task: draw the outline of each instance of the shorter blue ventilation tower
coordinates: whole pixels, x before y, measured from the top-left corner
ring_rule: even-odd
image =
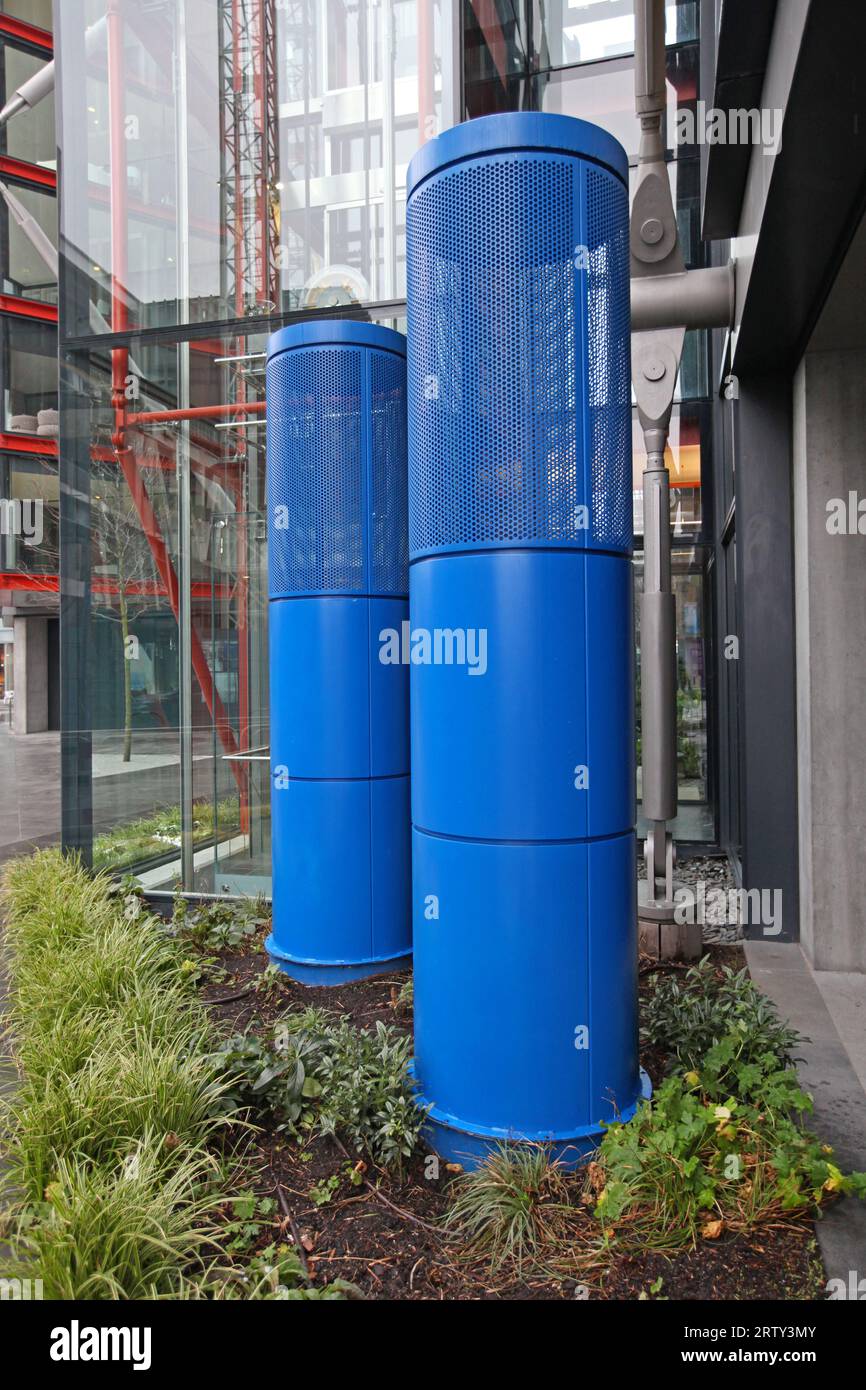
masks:
[[[273,928],[266,949],[282,970],[302,983],[336,985],[404,965],[411,952],[408,693],[408,667],[399,659],[404,622],[408,621],[405,339],[397,332],[370,323],[331,321],[291,326],[270,337],[267,365],[267,461],[269,546]]]

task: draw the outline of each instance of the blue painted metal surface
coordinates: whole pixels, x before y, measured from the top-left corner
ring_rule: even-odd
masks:
[[[408,669],[403,663],[382,663],[383,633],[399,632],[408,618],[407,584],[405,339],[378,325],[337,321],[305,324],[280,330],[269,341],[267,371],[267,447],[269,528],[273,930],[266,945],[273,960],[292,977],[309,984],[338,984],[403,965],[411,950],[408,705]]]
[[[570,118],[517,114],[471,121],[428,143],[409,166],[407,214],[410,588],[412,641],[411,704],[416,1077],[422,1102],[432,1106],[427,1136],[439,1153],[471,1165],[499,1138],[550,1142],[565,1162],[577,1162],[598,1142],[604,1122],[631,1115],[643,1091],[637,1051],[637,1010],[628,210],[625,155],[610,135]]]

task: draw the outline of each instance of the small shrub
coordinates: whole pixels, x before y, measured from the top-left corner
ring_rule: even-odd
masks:
[[[800,1089],[795,1071],[780,1064],[771,1051],[754,1060],[748,1042],[737,1032],[729,1034],[706,1053],[701,1069],[666,1078],[650,1102],[643,1102],[631,1123],[610,1125],[587,1180],[596,1200],[596,1213],[608,1235],[646,1246],[673,1247],[695,1242],[700,1234],[711,1237],[794,1212],[808,1212],[834,1194],[844,1192],[866,1195],[866,1174],[844,1175],[831,1161],[831,1150],[800,1125],[799,1117],[811,1110],[811,1098]]]
[[[253,945],[260,930],[269,924],[270,917],[266,902],[259,898],[241,902],[209,902],[193,906],[179,894],[175,897],[173,924],[175,932],[190,939],[202,949],[215,951],[234,950]]]
[[[322,1133],[335,1135],[382,1166],[399,1170],[417,1145],[425,1114],[415,1103],[408,1069],[411,1039],[380,1022],[373,1031],[359,1030],[345,1019],[334,1023],[321,1010],[309,1010],[284,1018],[276,1042],[269,1045],[252,1034],[238,1035],[226,1041],[214,1056],[227,1080],[226,1103],[269,1115],[278,1125],[296,1130],[317,1127]]]
[[[707,1051],[727,1035],[737,1035],[743,1044],[737,1056],[742,1064],[769,1055],[781,1066],[790,1066],[801,1035],[781,1021],[774,1005],[752,982],[745,969],[736,972],[725,966],[718,975],[708,956],[690,968],[681,980],[673,976],[656,977],[642,1006],[641,1040],[671,1053],[669,1071],[688,1071],[700,1066]]]

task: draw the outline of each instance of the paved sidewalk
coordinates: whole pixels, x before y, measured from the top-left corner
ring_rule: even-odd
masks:
[[[59,842],[61,806],[60,793],[60,744],[58,732],[19,736],[13,735],[6,724],[0,727],[0,857],[1,863],[31,849],[45,847]]]
[[[834,1148],[836,1161],[842,1169],[866,1171],[866,1092],[843,1039],[852,1036],[861,1020],[859,993],[834,988],[838,980],[823,978],[823,972],[813,972],[798,945],[751,941],[744,944],[750,972],[757,985],[776,1003],[782,1015],[809,1040],[801,1046],[798,1069],[804,1088],[814,1097],[814,1112],[809,1122],[818,1134]],[[829,1208],[824,1218],[815,1224],[828,1278],[843,1278],[847,1288],[850,1273],[855,1270],[859,1278],[866,1277],[866,1202],[846,1197]],[[854,1053],[858,1066],[862,1060],[859,1049]]]

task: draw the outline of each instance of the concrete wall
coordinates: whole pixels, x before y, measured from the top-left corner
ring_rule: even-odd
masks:
[[[48,675],[48,645],[47,618],[37,616],[15,616],[14,621],[14,696],[13,729],[16,734],[27,734],[43,732],[49,728]]]
[[[804,952],[816,969],[866,972],[866,892],[864,888],[864,847],[866,843],[866,740],[863,736],[863,708],[866,697],[866,534],[832,535],[827,530],[827,503],[834,498],[848,499],[849,491],[866,500],[866,349],[807,352],[794,378],[793,441],[801,939]]]

